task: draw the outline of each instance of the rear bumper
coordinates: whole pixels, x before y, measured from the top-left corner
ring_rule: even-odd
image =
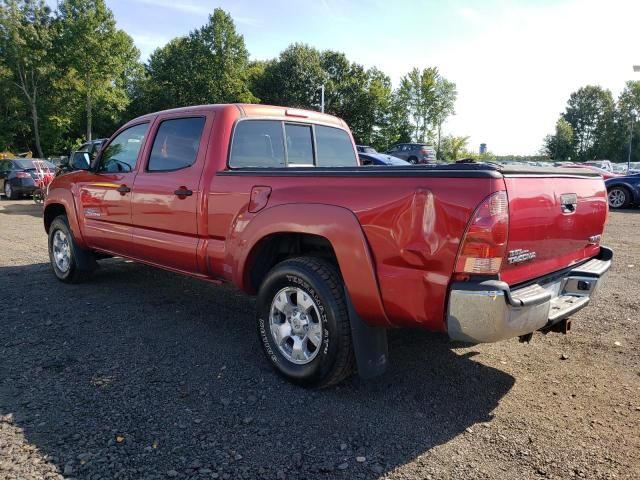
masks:
[[[33,179],[29,178],[18,178],[10,181],[11,187],[16,194],[21,195],[32,195],[36,187]]]
[[[456,282],[452,284],[447,311],[447,327],[450,338],[457,341],[477,343],[493,342],[527,334],[553,325],[585,307],[593,297],[598,286],[610,268],[613,254],[611,250],[602,246],[599,255],[577,267],[561,273],[544,277],[534,283],[513,290],[504,282],[494,280],[479,282]]]

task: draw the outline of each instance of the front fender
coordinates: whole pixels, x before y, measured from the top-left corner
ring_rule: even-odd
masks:
[[[249,256],[255,246],[263,239],[270,235],[278,233],[297,233],[318,235],[327,239],[334,249],[347,291],[357,313],[371,325],[390,326],[382,302],[373,262],[366,239],[357,218],[350,210],[340,207],[321,204],[286,204],[268,208],[245,221],[241,218],[237,218],[227,244],[226,264],[232,266],[232,281],[243,290],[248,291],[245,272]]]
[[[45,204],[43,217],[45,224],[45,229],[48,234],[47,213],[48,209],[54,208],[55,205],[60,205],[64,208],[67,219],[75,241],[81,248],[88,248],[84,239],[80,228],[79,221],[72,192],[65,188],[50,188]]]

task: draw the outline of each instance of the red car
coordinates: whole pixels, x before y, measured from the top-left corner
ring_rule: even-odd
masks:
[[[43,214],[52,268],[59,281],[76,282],[86,279],[104,254],[119,256],[206,280],[231,282],[246,293],[257,296],[257,330],[266,356],[277,371],[295,383],[317,387],[334,384],[349,376],[355,364],[363,377],[382,373],[387,362],[386,329],[411,326],[446,333],[454,340],[475,343],[519,337],[528,340],[534,331],[569,330],[568,317],[588,304],[611,262],[612,252],[599,244],[609,210],[603,180],[595,172],[533,167],[503,167],[474,163],[437,166],[433,168],[359,166],[355,146],[345,121],[315,112],[260,105],[209,105],[165,111],[136,118],[115,132],[89,169],[57,177],[50,187]]]

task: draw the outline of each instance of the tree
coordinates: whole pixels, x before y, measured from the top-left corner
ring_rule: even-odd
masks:
[[[164,46],[155,50],[151,56],[146,69],[146,77],[138,86],[134,106],[138,113],[197,104],[242,102],[249,103],[257,101],[250,88],[260,70],[259,63],[249,64],[248,54],[243,37],[236,32],[234,23],[229,14],[218,8],[210,16],[207,24],[183,37],[175,38]]]
[[[248,103],[256,100],[248,88],[248,59],[249,55],[245,45],[243,36],[236,32],[232,16],[217,7],[210,16],[207,24],[189,35],[189,44],[195,69],[191,68],[191,73],[195,74],[196,86],[200,86],[209,97],[209,102],[216,103],[243,102]]]
[[[106,6],[104,0],[64,0],[59,6],[59,16],[57,22],[58,32],[57,39],[58,67],[62,66],[63,81],[69,89],[82,99],[86,122],[86,138],[91,140],[95,106],[99,104],[108,111],[122,112],[129,102],[125,84],[125,79],[127,72],[135,71],[140,52],[135,48],[132,38],[121,30],[117,29],[113,13]]]
[[[278,58],[266,63],[262,77],[255,84],[256,89],[255,93],[263,103],[286,106],[320,110],[320,87],[329,79],[321,64],[319,51],[304,44],[297,43],[291,45],[281,52]]]
[[[468,156],[466,150],[469,139],[469,136],[453,136],[449,135],[442,139],[442,159],[446,161],[455,161],[462,158],[464,156]]]
[[[611,139],[613,155],[610,157],[626,161],[629,156],[629,149],[631,144],[631,161],[635,162],[640,161],[640,119],[640,81],[629,81],[620,95],[618,99],[615,117],[615,131]]]
[[[573,143],[577,159],[581,161],[600,158],[607,158],[610,151],[610,138],[614,130],[614,102],[610,91],[597,86],[586,86],[571,94],[564,115],[565,120],[570,123],[573,131]]]
[[[402,78],[397,94],[399,100],[404,106],[408,114],[408,118],[413,128],[412,137],[419,142],[433,141],[437,138],[437,149],[439,154],[440,146],[440,138],[442,134],[442,126],[448,117],[454,113],[454,107],[457,96],[456,85],[441,76],[434,66],[421,71],[415,68]]]
[[[440,158],[441,141],[442,133],[442,127],[447,118],[455,113],[455,103],[457,96],[456,84],[444,78],[439,76],[436,82],[435,102],[432,108],[433,113],[432,118],[437,130],[437,141],[436,150],[437,158]]]
[[[546,155],[555,160],[565,161],[575,157],[573,145],[573,129],[570,123],[565,118],[561,116],[556,123],[555,134],[545,137],[543,150]]]
[[[38,157],[44,156],[40,138],[40,128],[39,107],[41,103],[41,93],[48,81],[53,68],[49,53],[51,49],[51,25],[50,10],[42,0],[37,1],[33,0],[4,0],[1,5],[0,12],[0,57],[11,78],[11,83],[19,90],[25,101],[31,116],[33,139]]]
[[[436,102],[436,85],[439,74],[436,67],[430,67],[421,71],[417,68],[415,68],[405,76],[401,80],[400,86],[398,90],[399,99],[404,105],[408,113],[409,119],[413,128],[413,138],[419,142],[424,142],[434,137],[433,126],[432,109]]]

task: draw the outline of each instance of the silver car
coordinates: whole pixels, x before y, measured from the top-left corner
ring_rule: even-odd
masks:
[[[404,143],[395,145],[385,152],[387,154],[407,161],[413,164],[432,164],[436,163],[436,151],[432,146],[422,143]]]

